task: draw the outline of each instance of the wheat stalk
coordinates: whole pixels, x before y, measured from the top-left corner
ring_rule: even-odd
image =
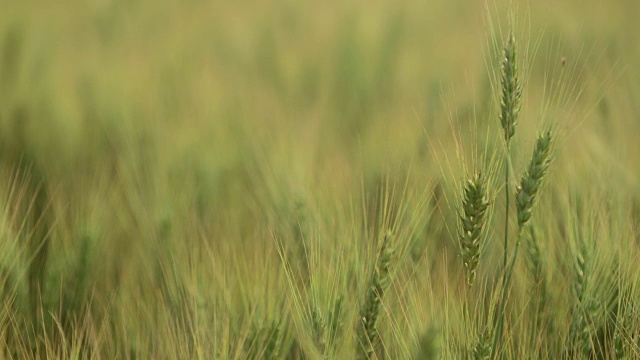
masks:
[[[505,164],[505,214],[504,237],[503,270],[506,270],[508,257],[509,227],[508,223],[510,203],[510,174],[511,158],[510,149],[511,139],[514,135],[519,113],[521,108],[522,88],[519,79],[517,60],[517,49],[514,35],[510,34],[503,51],[501,78],[502,92],[500,103],[500,120],[504,133],[504,137],[506,145]]]
[[[492,352],[492,358],[495,358],[497,348],[499,347],[504,324],[504,310],[506,306],[507,295],[509,290],[520,245],[524,228],[530,219],[538,193],[551,162],[551,156],[552,134],[550,130],[538,136],[532,157],[528,168],[521,180],[516,193],[516,203],[519,229],[515,249],[510,263],[504,274],[505,278],[500,305],[498,309],[497,324]]]

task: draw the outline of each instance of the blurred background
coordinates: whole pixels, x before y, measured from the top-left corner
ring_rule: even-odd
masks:
[[[405,176],[399,167],[412,167],[426,182],[441,175],[445,154],[455,154],[460,147],[472,151],[484,134],[499,134],[494,92],[499,67],[498,54],[508,23],[510,5],[506,2],[429,1],[319,2],[279,1],[242,2],[206,1],[95,1],[38,2],[34,1],[3,1],[0,25],[0,125],[1,155],[8,168],[27,163],[53,182],[57,195],[72,203],[85,191],[95,193],[93,186],[137,187],[143,198],[161,202],[183,189],[181,204],[203,213],[246,206],[257,201],[271,202],[321,189],[342,198],[387,173]],[[636,40],[638,2],[622,0],[608,3],[597,1],[556,1],[514,2],[523,68],[527,72],[522,134],[534,134],[544,124],[555,124],[567,135],[561,153],[574,163],[601,160],[606,167],[614,166],[628,178],[636,176],[640,147],[635,135],[639,129],[640,50]],[[161,214],[177,204],[166,204],[149,210]],[[515,140],[531,145],[524,135]],[[472,168],[473,158],[464,166]]]
[[[194,1],[93,1],[44,2],[34,1],[3,1],[1,20],[1,132],[4,154],[28,152],[44,173],[71,181],[81,173],[93,176],[121,161],[149,176],[148,166],[166,176],[172,171],[179,177],[187,171],[201,171],[210,184],[224,181],[228,173],[251,167],[250,162],[275,162],[268,168],[302,187],[331,173],[323,182],[345,181],[358,166],[375,167],[386,162],[429,155],[427,141],[451,136],[451,122],[468,132],[464,122],[475,117],[483,126],[493,102],[489,78],[496,72],[490,41],[503,41],[488,23],[489,16],[495,28],[507,29],[508,3],[423,1],[325,2],[271,1],[250,2]],[[589,110],[571,110],[590,129],[595,129],[609,151],[637,154],[638,146],[631,134],[638,122],[639,51],[635,37],[638,2],[621,0],[609,4],[598,1],[544,1],[516,3],[520,43],[527,60],[532,62],[528,106],[536,109],[545,82],[554,81],[563,57],[566,61],[570,105]],[[599,102],[573,104],[578,95],[587,95]],[[229,184],[212,187],[226,198]],[[532,49],[541,41],[534,58]]]

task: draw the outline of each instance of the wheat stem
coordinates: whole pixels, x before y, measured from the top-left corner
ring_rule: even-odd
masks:
[[[519,78],[517,60],[517,51],[514,34],[510,34],[503,51],[502,68],[501,78],[502,92],[500,103],[500,120],[504,133],[504,137],[506,145],[505,164],[505,194],[506,199],[505,210],[504,242],[503,259],[503,271],[506,270],[508,258],[509,228],[508,224],[510,204],[510,150],[511,138],[515,135],[515,131],[519,113],[521,108],[521,96],[522,90]]]

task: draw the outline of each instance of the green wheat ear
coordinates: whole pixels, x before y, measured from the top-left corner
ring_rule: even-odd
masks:
[[[473,285],[476,277],[476,272],[479,265],[480,253],[480,247],[486,221],[486,212],[489,206],[486,180],[478,173],[471,179],[467,181],[463,190],[464,194],[460,219],[461,229],[459,235],[461,251],[466,278],[469,285]]]
[[[522,229],[531,218],[532,212],[542,181],[548,170],[551,162],[551,155],[552,135],[550,131],[539,136],[537,140],[530,164],[517,189],[516,196],[516,202],[518,222],[519,228]]]
[[[500,120],[504,131],[506,143],[509,143],[514,134],[521,106],[521,100],[522,88],[519,79],[517,60],[517,52],[516,47],[515,38],[512,33],[508,39],[503,52],[501,82],[502,86],[501,109]]]
[[[476,343],[472,349],[473,360],[486,360],[490,359],[492,347],[491,341],[492,337],[490,329],[486,328],[479,334],[478,339]]]
[[[394,246],[394,234],[389,230],[384,236],[373,271],[369,286],[365,303],[360,313],[361,323],[360,331],[361,345],[359,349],[359,358],[366,359],[372,358],[378,346],[380,340],[377,328],[377,321],[381,312],[382,300],[387,289],[391,281],[391,270],[392,262],[396,254],[396,250]]]

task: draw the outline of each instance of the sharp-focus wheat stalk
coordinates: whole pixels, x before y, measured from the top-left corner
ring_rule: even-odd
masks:
[[[473,285],[476,277],[476,273],[479,263],[482,238],[484,234],[484,226],[487,218],[486,214],[489,204],[486,180],[478,173],[465,183],[464,194],[460,216],[461,229],[459,233],[460,245],[466,279],[469,285]]]
[[[504,237],[503,271],[507,268],[508,250],[508,232],[509,228],[508,224],[510,201],[510,168],[511,160],[510,149],[511,139],[514,135],[519,113],[521,108],[522,88],[519,78],[517,59],[517,49],[514,35],[510,34],[503,51],[501,78],[502,93],[500,101],[500,120],[504,133],[504,137],[506,145],[505,164],[505,214]]]

